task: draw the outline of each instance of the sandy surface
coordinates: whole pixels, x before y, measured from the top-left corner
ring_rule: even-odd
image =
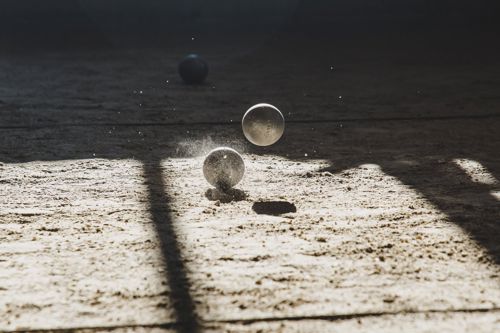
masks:
[[[209,84],[190,88],[179,83],[172,64],[182,50],[168,52],[77,55],[53,54],[34,59],[28,56],[2,58],[0,95],[0,330],[85,328],[89,331],[264,332],[410,332],[454,331],[493,332],[500,329],[500,185],[498,64],[486,62],[480,64],[452,63],[440,67],[422,62],[418,66],[403,59],[348,60],[350,54],[324,54],[315,62],[304,62],[306,50],[284,59],[281,67],[274,64],[284,55],[228,46],[206,55],[213,65]],[[269,148],[256,148],[245,141],[238,123],[247,107],[263,100],[280,106],[289,122],[281,142]],[[218,145],[228,145],[243,153],[247,169],[244,179],[229,196],[210,189],[201,172],[204,153]]]

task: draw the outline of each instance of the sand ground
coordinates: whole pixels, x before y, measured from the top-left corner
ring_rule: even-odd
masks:
[[[216,332],[500,332],[500,64],[487,58],[478,61],[465,53],[455,57],[437,52],[422,58],[412,49],[372,52],[369,57],[355,48],[336,53],[304,41],[300,47],[290,44],[198,46],[212,66],[209,83],[191,88],[178,81],[175,64],[188,47],[159,51],[110,51],[2,56],[0,63],[0,331],[30,330]],[[258,102],[272,103],[282,109],[288,122],[285,134],[278,144],[267,148],[252,147],[244,138],[239,123],[246,108]],[[248,170],[243,180],[229,196],[210,189],[201,172],[204,153],[222,144],[242,152]]]

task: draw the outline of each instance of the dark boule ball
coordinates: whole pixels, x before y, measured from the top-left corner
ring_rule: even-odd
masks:
[[[207,76],[209,71],[207,62],[199,56],[195,54],[190,54],[183,59],[179,64],[178,68],[179,74],[185,83],[190,84],[200,84],[204,82]]]

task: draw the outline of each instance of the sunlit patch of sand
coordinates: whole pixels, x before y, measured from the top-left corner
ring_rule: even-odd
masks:
[[[500,183],[480,162],[469,159],[454,159],[453,162],[469,176],[473,182],[479,183],[487,185],[492,185]]]

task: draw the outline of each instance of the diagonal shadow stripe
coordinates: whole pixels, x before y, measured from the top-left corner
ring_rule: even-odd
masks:
[[[177,321],[175,328],[180,333],[193,333],[200,332],[200,327],[194,303],[189,291],[190,285],[176,233],[174,228],[172,219],[170,215],[169,198],[165,190],[165,183],[162,173],[161,161],[157,159],[151,159],[143,162],[144,175],[147,182],[151,216],[157,233],[160,239],[161,249],[167,268],[167,276],[170,289],[170,295]]]
[[[381,161],[380,164],[384,172],[395,177],[421,194],[441,212],[447,215],[452,222],[461,227],[463,231],[479,245],[486,250],[496,264],[500,266],[500,246],[498,240],[500,233],[500,223],[498,219],[500,215],[500,203],[490,193],[490,186],[476,183],[471,180],[458,180],[457,176],[464,172],[456,166],[450,163],[440,166],[427,163],[421,163],[419,168],[408,169],[402,166],[396,167]],[[436,184],[444,181],[448,184],[445,188]]]

